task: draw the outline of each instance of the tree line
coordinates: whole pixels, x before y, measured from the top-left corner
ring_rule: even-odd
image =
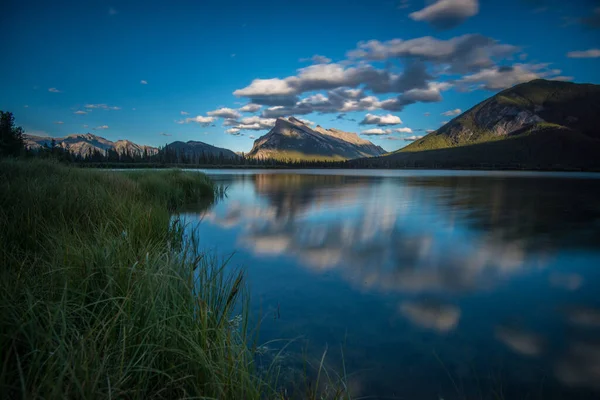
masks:
[[[150,153],[146,148],[141,152],[132,152],[127,149],[118,153],[114,148],[103,150],[90,146],[87,151],[76,153],[71,152],[68,148],[58,145],[54,139],[35,149],[27,148],[24,138],[23,129],[15,125],[13,113],[1,111],[0,131],[0,156],[12,156],[50,158],[66,163],[92,167],[134,167],[138,168],[149,167],[168,167],[173,166],[200,167],[263,168],[347,168],[351,167],[347,161],[326,161],[279,159],[249,158],[243,153],[234,157],[227,156],[222,152],[217,153],[200,151],[193,152],[176,149],[166,144],[155,153]]]

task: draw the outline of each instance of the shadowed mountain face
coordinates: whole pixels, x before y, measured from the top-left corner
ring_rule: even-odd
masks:
[[[373,163],[388,163],[392,166],[455,167],[492,166],[558,168],[600,168],[600,85],[584,84],[542,80],[534,80],[503,91],[477,105],[434,132],[396,152],[373,161]]]
[[[190,158],[205,156],[213,156],[218,157],[222,156],[228,159],[238,158],[238,155],[228,149],[216,147],[199,141],[190,141],[186,142],[176,141],[167,145],[167,149],[172,150],[179,154],[183,154],[187,157],[192,157]]]
[[[109,150],[113,150],[120,154],[128,154],[134,156],[142,156],[144,152],[148,155],[153,155],[158,153],[158,149],[154,147],[137,144],[127,140],[120,140],[113,142],[102,137],[88,133],[86,134],[76,134],[67,136],[63,138],[57,137],[58,138],[28,135],[24,135],[25,143],[28,148],[34,150],[50,145],[53,139],[57,145],[76,155],[84,156],[97,151],[104,153]]]
[[[274,127],[265,135],[256,140],[253,147],[248,156],[255,158],[294,159],[315,160],[343,160],[364,157],[378,156],[387,153],[384,149],[362,138],[355,134],[334,129],[326,129],[319,126],[313,129],[293,116],[288,119],[278,118]]]

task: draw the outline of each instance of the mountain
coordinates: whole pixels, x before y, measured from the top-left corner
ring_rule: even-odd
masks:
[[[190,141],[186,142],[176,141],[167,145],[166,148],[172,150],[178,154],[183,154],[187,157],[199,157],[203,154],[206,156],[213,156],[218,157],[222,154],[224,158],[233,159],[240,157],[237,154],[230,150],[213,146],[199,141]]]
[[[127,154],[141,156],[145,152],[149,155],[153,155],[158,153],[158,148],[137,144],[127,140],[120,140],[113,142],[102,137],[88,133],[86,134],[77,134],[69,135],[63,138],[57,137],[56,138],[44,136],[24,135],[25,143],[26,147],[34,150],[50,145],[53,139],[57,145],[76,155],[87,156],[90,152],[99,151],[103,154],[109,150],[114,150],[119,154]]]
[[[331,160],[342,160],[381,155],[387,153],[384,149],[354,134],[335,129],[326,129],[319,126],[313,129],[293,116],[287,119],[281,118],[277,119],[274,127],[265,135],[255,140],[252,150],[248,153],[248,157],[255,158]]]
[[[364,160],[372,166],[411,167],[437,167],[442,168],[455,167],[542,168],[555,169],[588,168],[595,169],[600,168],[600,85],[571,83],[538,79],[509,88],[480,103],[435,131],[400,150],[380,158]]]

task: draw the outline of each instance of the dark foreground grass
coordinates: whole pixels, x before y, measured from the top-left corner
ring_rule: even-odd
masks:
[[[133,172],[121,173],[70,168],[46,161],[1,160],[0,168],[0,391],[9,398],[192,398],[246,399],[270,397],[274,394],[255,373],[252,353],[245,337],[247,316],[243,302],[243,278],[241,272],[225,274],[222,265],[197,253],[193,239],[184,240],[181,224],[171,222],[170,210],[186,203],[213,199],[215,188],[203,174],[172,171]]]

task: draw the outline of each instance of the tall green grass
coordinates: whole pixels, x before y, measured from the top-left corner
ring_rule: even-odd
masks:
[[[99,171],[70,168],[47,161],[1,160],[0,165],[0,382],[0,390],[4,396],[19,398],[209,398],[254,399],[273,395],[254,370],[253,356],[245,333],[247,319],[242,272],[225,273],[223,265],[198,253],[193,237],[185,238],[181,223],[172,222],[170,211],[185,203],[213,200],[215,188],[203,174],[172,171],[130,172]]]

